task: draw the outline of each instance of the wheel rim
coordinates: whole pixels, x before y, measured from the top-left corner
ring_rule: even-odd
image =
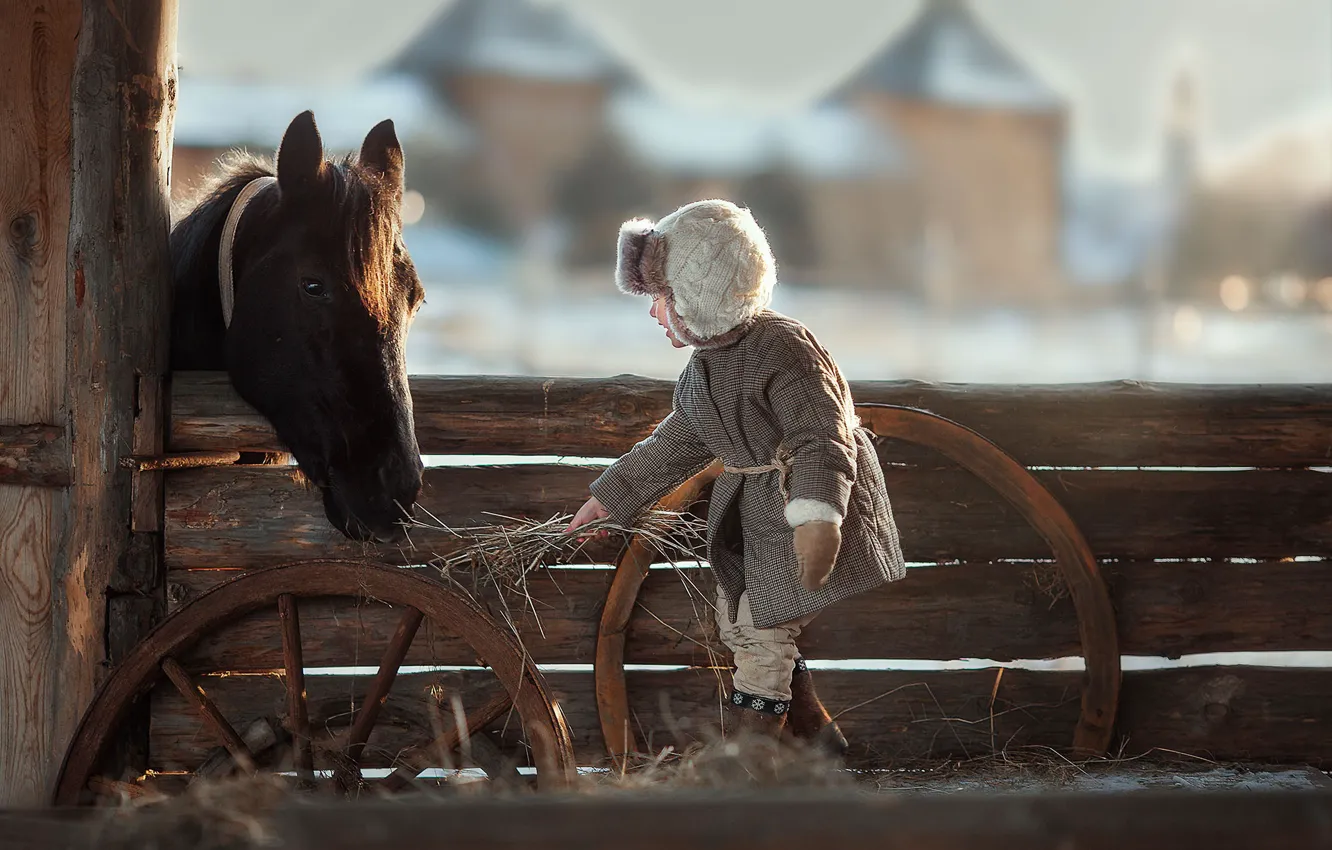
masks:
[[[856,404],[856,412],[875,436],[899,439],[936,450],[977,476],[1015,507],[1049,545],[1073,598],[1086,668],[1079,719],[1073,735],[1072,750],[1082,756],[1103,755],[1111,744],[1122,675],[1113,605],[1093,553],[1075,522],[1061,505],[1026,468],[999,447],[970,428],[928,411],[895,405]],[[631,723],[623,660],[629,623],[653,552],[636,536],[620,558],[599,626],[595,668],[598,712],[608,753],[618,763],[638,749]],[[662,501],[662,508],[680,511],[699,499],[721,470],[716,463],[689,480]]]
[[[463,638],[499,679],[527,731],[541,789],[565,787],[576,771],[570,730],[539,671],[512,634],[501,627],[471,599],[450,588],[412,572],[374,562],[322,560],[287,564],[251,571],[208,590],[161,622],[126,658],[98,690],[66,752],[54,795],[55,805],[75,805],[130,707],[161,679],[163,664],[214,630],[242,616],[265,607],[279,606],[281,597],[336,596],[363,593],[386,603],[406,605]]]

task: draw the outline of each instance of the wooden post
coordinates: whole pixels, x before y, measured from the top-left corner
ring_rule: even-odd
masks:
[[[22,434],[63,432],[63,439],[45,440],[41,475],[11,474],[0,482],[0,807],[45,802],[65,747],[108,663],[108,630],[122,643],[136,639],[136,630],[117,627],[127,612],[144,628],[158,608],[161,589],[155,531],[131,532],[134,473],[119,466],[120,456],[150,448],[161,433],[159,385],[165,374],[170,290],[168,179],[175,86],[175,0],[11,0],[0,7],[0,164],[0,426],[21,426]],[[157,409],[138,411],[138,400],[146,395]]]

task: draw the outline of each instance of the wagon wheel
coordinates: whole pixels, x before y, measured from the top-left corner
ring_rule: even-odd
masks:
[[[515,638],[468,597],[440,583],[405,570],[374,563],[351,561],[309,561],[256,570],[212,588],[168,617],[141,642],[100,688],[67,750],[54,795],[55,805],[74,805],[86,801],[88,788],[134,790],[96,774],[103,755],[134,703],[165,676],[199,715],[205,727],[225,749],[220,758],[248,772],[262,764],[258,747],[272,748],[274,725],[259,719],[239,732],[176,659],[213,631],[253,611],[277,608],[280,617],[289,731],[294,744],[293,767],[299,783],[308,787],[315,779],[311,729],[303,671],[298,599],[305,597],[366,596],[403,611],[367,692],[342,743],[341,756],[333,766],[335,784],[344,790],[361,784],[360,761],[367,741],[379,717],[394,706],[388,699],[394,680],[424,618],[462,638],[498,679],[504,690],[465,715],[461,724],[425,743],[432,753],[473,744],[488,757],[499,753],[478,733],[512,709],[525,730],[541,789],[563,787],[573,778],[575,765],[569,730],[541,675]],[[410,759],[378,784],[387,791],[409,786],[422,759]],[[494,758],[489,758],[494,774],[509,771]]]
[[[1027,469],[992,442],[963,425],[924,410],[892,405],[867,404],[856,407],[862,422],[878,436],[899,439],[936,450],[980,478],[1014,506],[1050,546],[1074,602],[1085,664],[1080,716],[1073,738],[1073,751],[1084,756],[1103,755],[1109,747],[1117,709],[1121,672],[1114,610],[1095,557],[1078,527],[1062,506]],[[654,552],[636,536],[621,557],[603,611],[598,636],[595,670],[598,713],[609,753],[617,762],[637,749],[630,720],[624,669],[625,633]],[[679,511],[698,501],[720,473],[720,464],[711,465],[661,501],[662,509]]]

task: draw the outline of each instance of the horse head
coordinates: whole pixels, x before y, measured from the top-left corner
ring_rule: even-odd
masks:
[[[337,162],[326,159],[313,114],[305,111],[291,122],[280,144],[275,169],[254,159],[232,165],[212,193],[172,230],[177,293],[173,326],[173,369],[226,369],[238,394],[268,419],[308,480],[321,490],[327,519],[351,539],[400,540],[422,485],[422,469],[407,378],[404,346],[411,320],[423,299],[423,289],[401,238],[400,206],[404,187],[404,155],[390,120],[369,130],[358,155]]]

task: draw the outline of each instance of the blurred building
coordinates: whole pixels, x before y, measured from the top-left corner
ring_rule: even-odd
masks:
[[[461,156],[472,146],[474,138],[466,123],[457,118],[420,80],[406,75],[379,75],[353,85],[322,86],[236,80],[198,79],[185,74],[180,81],[175,120],[171,179],[173,199],[179,200],[196,190],[213,170],[219,157],[231,150],[244,149],[258,155],[273,157],[291,120],[302,111],[312,110],[327,153],[339,155],[358,151],[367,131],[385,118],[393,118],[396,132],[408,155],[411,172],[424,172]]]
[[[915,277],[909,261],[916,224],[907,201],[912,192],[908,162],[897,140],[871,118],[841,103],[824,103],[803,111],[779,115],[747,114],[739,110],[698,108],[670,102],[641,87],[626,87],[612,98],[608,110],[609,134],[621,151],[620,175],[609,178],[621,186],[631,180],[641,194],[633,201],[648,214],[659,216],[681,204],[705,197],[725,197],[750,208],[770,236],[785,282],[850,287],[910,287]],[[591,222],[597,229],[581,240],[586,249],[570,255],[575,262],[609,262],[615,249],[612,235],[625,209],[605,209]],[[576,197],[599,179],[592,159],[565,178],[565,211],[571,210]]]
[[[1057,299],[1064,283],[1061,265],[1062,194],[1066,115],[1065,102],[995,38],[964,0],[929,0],[917,18],[854,77],[836,97],[876,120],[902,142],[916,189],[909,201],[916,204],[914,243],[925,247],[915,268],[921,279],[930,282],[933,298],[946,302],[1047,302]]]
[[[1064,99],[996,36],[967,0],[922,0],[915,16],[835,89],[805,107],[774,114],[735,104],[715,108],[671,100],[642,81],[563,6],[531,0],[454,0],[376,73],[356,85],[327,87],[182,78],[176,126],[173,195],[188,193],[221,152],[238,145],[271,154],[293,115],[312,107],[330,151],[353,151],[371,125],[391,115],[407,150],[408,180],[423,217],[407,239],[435,275],[481,279],[497,270],[557,264],[541,274],[556,286],[603,278],[613,259],[618,224],[633,215],[660,216],[682,203],[715,195],[749,206],[770,235],[786,283],[906,293],[937,308],[1080,305],[1139,299],[1254,305],[1332,304],[1329,215],[1332,184],[1309,186],[1311,156],[1332,175],[1332,128],[1280,134],[1217,174],[1206,173],[1199,156],[1199,94],[1186,68],[1169,82],[1161,119],[1156,174],[1134,178],[1095,173],[1068,159],[1070,111]]]
[[[469,222],[509,237],[555,221],[566,240],[565,260],[570,267],[603,267],[612,260],[615,226],[633,214],[661,215],[681,202],[722,195],[750,207],[771,235],[786,280],[814,284],[887,288],[919,292],[944,303],[1049,302],[1061,289],[1062,168],[1066,112],[1062,100],[995,39],[964,0],[926,0],[918,17],[837,91],[809,108],[778,116],[673,103],[639,82],[563,10],[522,0],[460,0],[429,26],[389,67],[429,82],[446,106],[468,124],[477,139],[470,166],[450,188],[451,204]]]
[[[312,109],[327,155],[334,158],[357,153],[369,129],[386,118],[392,118],[406,155],[406,190],[402,212],[406,228],[404,236],[420,274],[432,279],[492,280],[506,272],[510,250],[498,241],[454,224],[437,186],[463,170],[477,139],[467,123],[456,116],[422,80],[408,75],[377,75],[354,85],[320,86],[182,77],[175,121],[170,195],[178,210],[186,208],[218,168],[218,160],[231,151],[242,150],[265,157],[274,158],[286,128],[298,113]]]
[[[455,207],[467,219],[500,235],[517,236],[538,226],[549,216],[557,177],[585,155],[603,128],[607,97],[615,80],[624,73],[604,49],[563,10],[522,0],[458,0],[425,28],[389,66],[391,72],[408,74],[427,83],[447,107],[467,123],[479,142],[447,190]]]

